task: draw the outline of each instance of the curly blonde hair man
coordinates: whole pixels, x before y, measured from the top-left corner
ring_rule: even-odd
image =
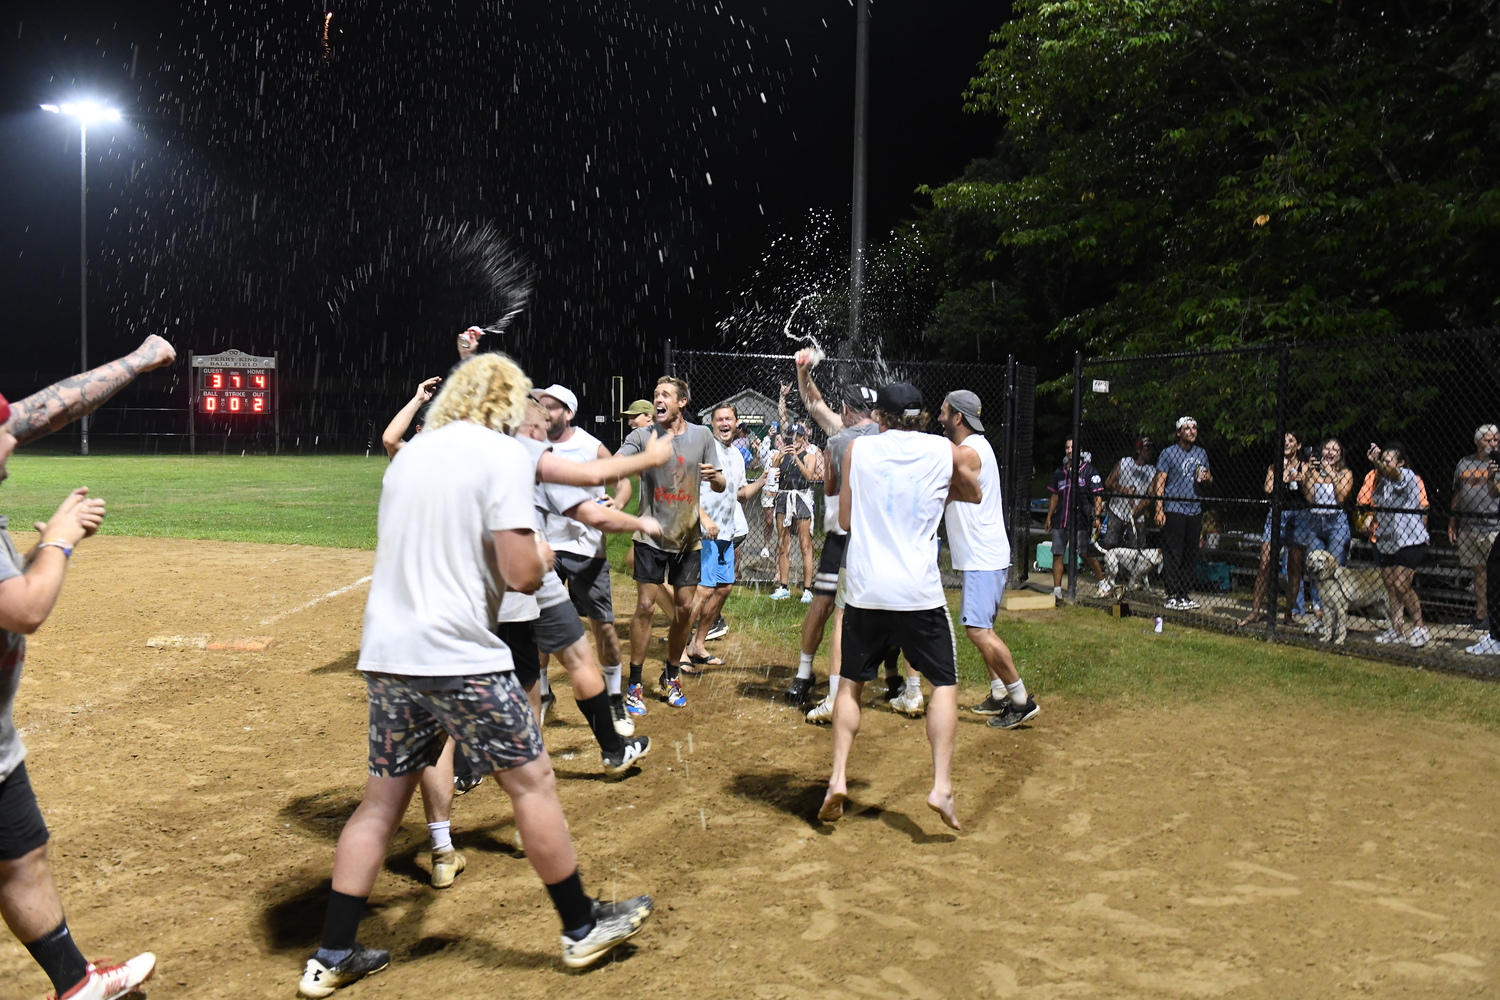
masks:
[[[456,420],[466,420],[505,434],[514,433],[523,422],[532,382],[512,359],[500,353],[484,353],[460,363],[446,378],[428,413],[425,429],[432,430]]]

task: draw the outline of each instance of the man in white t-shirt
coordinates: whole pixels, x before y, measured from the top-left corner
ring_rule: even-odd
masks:
[[[989,726],[1010,729],[1020,725],[1040,712],[1036,702],[1028,694],[1006,643],[994,632],[994,623],[1001,605],[1012,555],[1004,521],[1001,487],[997,457],[982,431],[981,402],[974,392],[960,389],[947,394],[937,419],[945,434],[956,447],[960,462],[977,476],[981,497],[979,503],[949,503],[944,516],[953,569],[963,574],[961,624],[986,663],[991,679],[991,694],[972,711],[990,717]]]
[[[881,433],[854,439],[845,452],[839,523],[848,534],[846,600],[841,656],[842,681],[835,701],[833,768],[819,818],[827,822],[840,818],[848,798],[846,770],[850,751],[859,728],[863,683],[875,678],[890,646],[899,647],[909,663],[929,680],[933,688],[926,726],[933,756],[934,784],[926,802],[952,829],[960,829],[951,783],[952,752],[957,721],[955,644],[937,561],[937,531],[947,502],[980,502],[978,479],[951,442],[922,431],[930,419],[917,388],[897,381],[878,390],[874,416]]]
[[[612,904],[592,899],[583,890],[574,849],[556,792],[556,780],[530,706],[514,672],[512,654],[491,628],[506,590],[535,591],[551,563],[551,552],[537,535],[530,459],[522,445],[508,435],[520,421],[530,383],[513,361],[498,354],[482,354],[457,366],[432,405],[425,431],[400,451],[384,475],[378,518],[378,543],[358,662],[369,689],[369,776],[363,800],[340,833],[321,945],[305,966],[298,993],[316,999],[388,965],[389,953],[357,944],[357,931],[364,907],[423,770],[438,760],[447,735],[478,772],[493,772],[510,797],[530,863],[544,883],[561,920],[563,963],[574,968],[592,964],[639,930],[653,906],[647,895]]]

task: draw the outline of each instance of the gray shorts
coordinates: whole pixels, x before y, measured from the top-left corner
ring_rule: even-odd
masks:
[[[448,735],[452,738],[475,774],[517,768],[541,756],[543,744],[526,694],[512,671],[467,677],[461,690],[424,691],[422,677],[366,672],[369,706],[369,775],[377,777],[402,777],[436,763]]]
[[[963,582],[961,612],[961,624],[967,627],[989,629],[993,627],[1003,596],[1009,569],[992,570],[962,571]]]
[[[539,617],[532,622],[533,634],[538,652],[549,655],[559,653],[584,637],[585,629],[571,602],[563,602],[540,610]]]
[[[614,623],[614,617],[609,563],[605,558],[589,557],[567,552],[558,552],[555,556],[554,569],[560,579],[566,584],[573,606],[580,617],[607,623]]]

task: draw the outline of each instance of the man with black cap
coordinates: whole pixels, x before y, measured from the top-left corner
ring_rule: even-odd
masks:
[[[998,461],[983,431],[980,399],[972,391],[960,389],[947,394],[937,420],[963,463],[978,479],[981,496],[979,504],[953,503],[946,507],[945,522],[953,569],[963,574],[961,621],[968,636],[983,657],[991,677],[991,694],[972,711],[990,717],[989,726],[1011,729],[1038,715],[1039,708],[1020,678],[1009,648],[993,629],[1004,591],[1012,554],[1005,526]]]
[[[980,502],[979,479],[953,443],[923,432],[930,418],[915,387],[898,381],[879,390],[873,415],[880,432],[852,442],[845,454],[839,510],[839,525],[849,533],[841,684],[835,701],[833,766],[825,800],[817,814],[823,822],[839,819],[848,798],[846,765],[860,722],[863,683],[875,677],[889,647],[897,646],[934,687],[925,725],[933,753],[934,783],[926,802],[950,828],[960,829],[951,783],[952,754],[957,721],[956,684],[956,649],[934,542],[947,502]]]

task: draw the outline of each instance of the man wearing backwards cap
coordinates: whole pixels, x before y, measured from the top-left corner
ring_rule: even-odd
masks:
[[[36,525],[41,540],[23,559],[7,531],[7,519],[0,515],[0,916],[50,978],[57,996],[70,1000],[99,1000],[125,995],[153,975],[156,959],[149,951],[121,964],[91,964],[85,959],[71,935],[47,860],[48,832],[28,780],[24,760],[26,754],[11,716],[25,658],[26,636],[37,629],[54,609],[72,550],[81,540],[94,534],[104,515],[104,502],[90,497],[86,486],[71,492],[47,523]],[[173,362],[176,353],[164,339],[152,335],[131,355],[60,382],[12,405],[0,396],[0,481],[7,477],[6,462],[18,443],[28,443],[96,409],[141,373]]]
[[[848,798],[846,769],[852,744],[859,728],[863,684],[875,677],[889,647],[898,646],[909,661],[934,686],[925,726],[933,754],[934,784],[926,802],[950,828],[960,829],[951,783],[952,754],[957,720],[955,645],[934,542],[947,502],[980,502],[979,480],[951,442],[922,432],[929,419],[916,388],[898,381],[877,392],[874,416],[880,432],[852,441],[845,456],[839,511],[839,525],[849,533],[841,682],[835,702],[833,765],[826,796],[818,815],[824,822],[838,819]]]
[[[1163,576],[1168,595],[1165,606],[1172,610],[1195,610],[1200,605],[1190,597],[1189,590],[1195,578],[1202,518],[1201,505],[1196,499],[1200,485],[1213,482],[1207,454],[1197,443],[1197,423],[1191,416],[1181,416],[1176,423],[1177,444],[1163,450],[1156,461],[1156,472],[1151,492],[1156,499],[1155,523],[1162,528]]]

